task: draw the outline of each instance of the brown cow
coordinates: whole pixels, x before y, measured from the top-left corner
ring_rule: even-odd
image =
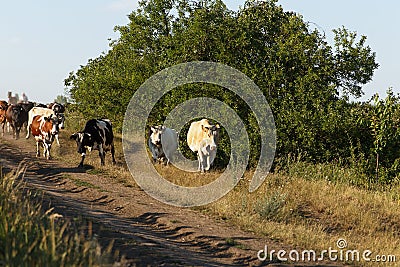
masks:
[[[6,122],[6,113],[8,105],[7,101],[0,100],[0,123],[2,126],[2,136],[4,136],[4,129]]]
[[[7,121],[13,129],[13,136],[17,139],[19,138],[19,134],[22,127],[24,123],[26,123],[28,119],[28,115],[26,111],[22,106],[21,104],[16,104],[18,105],[9,105],[7,109],[6,116]]]
[[[48,117],[38,115],[34,117],[30,126],[30,130],[36,141],[37,148],[36,152],[37,152],[36,156],[38,157],[40,156],[39,143],[42,143],[43,147],[43,155],[49,159],[51,158],[50,152],[52,143],[53,143],[55,135],[58,133],[58,119],[56,115],[51,115]]]

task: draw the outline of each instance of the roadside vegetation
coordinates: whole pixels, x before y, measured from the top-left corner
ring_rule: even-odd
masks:
[[[25,169],[22,164],[16,171],[3,175],[0,171],[0,266],[103,266],[112,263],[113,258],[111,252],[112,244],[107,248],[101,248],[99,243],[90,231],[90,222],[82,220],[76,221],[68,221],[51,209],[46,209],[43,205],[42,198],[42,194],[38,191],[27,188],[22,178],[24,174]]]
[[[395,255],[398,262],[400,253],[400,191],[400,182],[393,182],[389,185],[378,183],[368,183],[357,168],[343,167],[334,163],[324,163],[316,164],[305,162],[298,158],[286,163],[286,167],[268,175],[261,187],[253,193],[248,192],[249,182],[252,176],[252,170],[248,170],[237,186],[228,194],[214,203],[193,209],[253,233],[268,240],[276,241],[286,248],[301,249],[311,249],[319,252],[330,247],[337,249],[336,243],[341,237],[347,241],[348,249],[369,250],[373,252],[371,258],[377,255]],[[116,146],[117,166],[110,165],[111,157],[107,153],[106,160],[106,166],[101,166],[97,151],[88,154],[86,160],[87,173],[91,173],[94,168],[97,174],[107,179],[114,179],[129,187],[138,188],[134,181],[123,160],[122,147],[121,141],[117,137]],[[172,166],[167,167],[157,163],[156,168],[163,177],[176,184],[184,186],[199,186],[209,183],[218,178],[223,170],[214,169],[208,173],[186,173]],[[73,142],[71,146],[62,146],[63,151],[60,155],[56,149],[54,154],[57,160],[65,161],[71,164],[78,164],[80,159]],[[375,266],[376,263],[352,262],[357,266]],[[68,143],[68,132],[63,132],[62,142]],[[240,241],[233,238],[230,242],[240,246]],[[390,266],[388,262],[384,266]]]

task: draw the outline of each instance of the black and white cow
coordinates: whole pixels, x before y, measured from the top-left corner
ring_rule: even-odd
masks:
[[[171,162],[174,153],[178,147],[178,134],[174,129],[168,128],[164,126],[159,125],[150,127],[150,131],[149,135],[148,144],[150,150],[152,154],[153,161],[156,162],[158,161],[159,163],[164,162],[167,166]]]
[[[65,111],[65,106],[59,103],[55,102],[50,104],[46,107],[53,110],[55,115],[63,114]]]
[[[113,165],[116,163],[114,155],[115,153],[113,138],[113,134],[111,122],[107,119],[92,119],[87,121],[86,125],[83,131],[78,132],[71,135],[70,138],[76,141],[78,149],[78,151],[81,155],[81,161],[78,167],[83,167],[83,163],[86,155],[86,149],[90,151],[94,150],[98,150],[101,161],[101,165],[105,165],[105,152],[111,151]]]

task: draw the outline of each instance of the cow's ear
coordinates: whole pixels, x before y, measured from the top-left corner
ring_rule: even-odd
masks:
[[[151,132],[155,132],[156,131],[154,127],[152,126],[151,125],[150,130]]]
[[[77,139],[78,135],[79,134],[75,133],[71,135],[70,138],[70,139],[75,140]]]
[[[216,128],[219,129],[220,127],[220,125],[218,124],[216,124]]]

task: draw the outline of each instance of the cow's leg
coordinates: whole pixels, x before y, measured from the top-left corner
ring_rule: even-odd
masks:
[[[17,139],[16,138],[16,128],[14,124],[11,124],[11,125],[13,132],[13,138]]]
[[[159,156],[159,152],[157,148],[152,145],[151,144],[150,149],[152,154],[153,162],[156,163],[157,163],[157,162],[159,159],[158,154]]]
[[[15,130],[16,134],[16,138],[14,139],[19,139],[19,135],[20,133],[21,127],[15,127],[16,129]]]
[[[12,123],[8,123],[8,133],[10,133],[11,132],[10,129],[11,126],[12,133],[13,139],[15,135],[15,129],[13,124]]]
[[[39,142],[36,142],[36,147],[37,145],[36,150],[36,157],[39,157],[40,155]]]
[[[203,173],[204,171],[204,167],[203,156],[200,150],[198,152],[199,170]]]
[[[199,151],[197,154],[198,161],[199,163],[198,170],[201,171],[201,161]]]
[[[44,157],[48,159],[48,160],[51,159],[50,151],[51,145],[49,143],[43,142],[43,151],[44,151],[43,153]]]
[[[206,171],[208,171],[210,168],[210,155],[207,155],[206,158],[207,159],[206,162],[207,160],[206,165],[207,163],[205,170]]]
[[[58,146],[60,146],[59,139],[59,137],[57,133],[55,136],[56,141]]]
[[[30,126],[32,125],[28,124],[27,127],[27,133],[26,138],[27,140],[30,136]]]
[[[157,163],[157,158],[156,153],[154,149],[155,148],[151,148],[152,157],[153,161],[153,163]]]
[[[168,165],[172,162],[170,161],[173,161],[173,153],[169,152],[164,152],[165,154],[166,161],[166,165]]]
[[[105,164],[105,153],[103,148],[101,144],[99,147],[99,154],[101,161],[101,165],[104,166]]]
[[[85,165],[83,165],[85,157],[85,155],[87,154],[83,153],[81,155],[81,161],[79,165],[78,166],[78,167],[82,167]]]
[[[42,142],[43,150],[43,157],[45,157],[46,159],[47,153],[47,146],[45,142]]]
[[[115,155],[115,151],[114,144],[112,144],[111,147],[111,152],[112,160],[112,164],[116,164]]]
[[[46,146],[47,152],[47,159],[50,160],[51,158],[51,153],[50,155],[51,148],[51,144],[47,144],[47,148]]]

